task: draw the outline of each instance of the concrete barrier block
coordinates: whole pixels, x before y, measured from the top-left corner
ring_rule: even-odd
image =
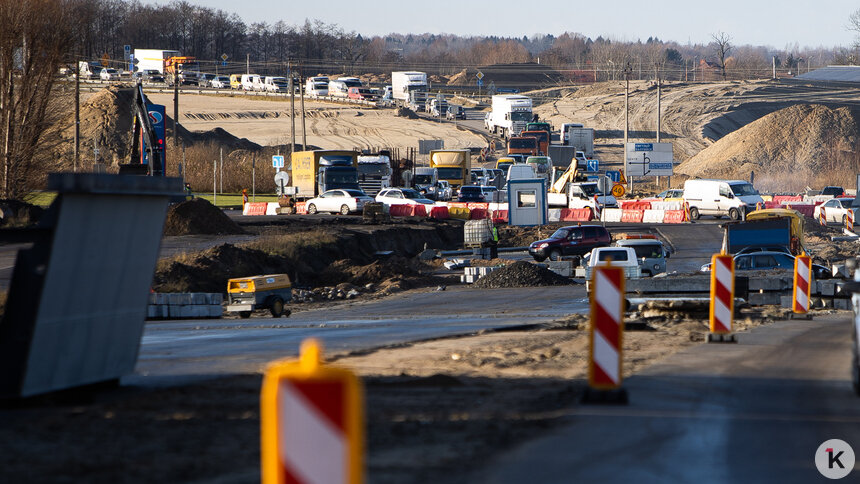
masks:
[[[823,296],[832,296],[836,294],[836,285],[835,281],[824,280],[820,281],[817,281],[817,285],[819,290],[819,294]]]
[[[574,277],[574,269],[572,261],[548,261],[548,269],[564,277]]]
[[[219,304],[217,305],[211,305],[207,306],[208,310],[208,318],[221,318],[223,315],[223,307]]]
[[[623,211],[622,209],[610,209],[608,208],[601,211],[601,220],[608,222],[621,222]]]
[[[209,303],[212,304],[220,305],[224,302],[224,297],[222,293],[210,293],[209,296]]]
[[[751,293],[748,295],[747,302],[751,305],[755,306],[766,305],[781,305],[781,300],[782,294],[773,292],[765,292],[763,293]]]
[[[665,211],[657,209],[648,209],[644,211],[643,218],[643,223],[662,223],[665,216]]]
[[[782,307],[791,309],[793,306],[793,299],[791,295],[781,295],[780,298],[780,306]]]
[[[548,222],[559,222],[561,219],[561,209],[549,209],[548,212]]]
[[[156,298],[155,299],[155,303],[153,304],[164,305],[168,304],[168,294],[166,293],[155,293]]]
[[[148,304],[153,305],[158,303],[157,300],[157,293],[149,293],[148,296]]]
[[[209,300],[208,293],[190,293],[191,297],[191,304],[196,305],[205,305],[209,304]]]
[[[766,291],[778,291],[791,290],[793,286],[793,279],[786,277],[770,277],[766,278],[749,278],[749,291],[756,291],[763,290]]]
[[[586,272],[587,272],[585,267],[576,267],[574,271],[574,277],[582,278],[586,277]]]
[[[188,305],[192,304],[192,300],[191,293],[168,293],[168,299],[167,303],[170,305]]]

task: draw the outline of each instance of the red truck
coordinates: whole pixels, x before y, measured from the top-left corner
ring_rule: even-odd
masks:
[[[550,132],[543,130],[531,130],[529,131],[524,131],[520,133],[520,137],[533,137],[537,139],[538,149],[537,155],[543,156],[547,156],[550,143]]]
[[[537,156],[539,151],[538,140],[535,136],[518,136],[516,137],[511,137],[508,141],[508,146],[507,150],[508,154],[521,154],[527,156]]]

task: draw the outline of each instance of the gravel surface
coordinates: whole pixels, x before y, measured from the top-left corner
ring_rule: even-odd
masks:
[[[525,287],[555,285],[565,285],[570,284],[570,280],[555,273],[545,268],[529,262],[522,261],[518,261],[506,267],[494,271],[478,280],[473,286],[481,288],[500,288]]]

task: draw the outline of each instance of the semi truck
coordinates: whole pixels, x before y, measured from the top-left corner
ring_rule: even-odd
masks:
[[[432,150],[429,156],[430,168],[437,168],[438,179],[447,181],[454,189],[470,184],[471,180],[471,155],[469,150],[466,149],[462,150]]]
[[[573,146],[577,151],[583,151],[588,158],[593,158],[594,154],[594,128],[570,127],[567,136],[569,146]]]
[[[391,176],[392,172],[390,162],[390,157],[386,154],[378,153],[380,154],[359,155],[357,167],[359,175],[358,182],[363,192],[371,196],[376,196],[382,189],[391,187]]]
[[[412,92],[417,92],[426,93],[429,88],[427,80],[427,74],[423,72],[411,71],[398,71],[392,73],[392,96],[396,105],[403,106],[409,104],[413,99]]]
[[[163,75],[165,73],[164,69],[166,60],[172,57],[180,57],[180,52],[176,50],[139,49],[135,49],[133,55],[135,62],[135,71],[156,70]]]
[[[293,185],[297,191],[296,198],[300,200],[310,199],[332,189],[351,189],[360,190],[357,163],[358,152],[352,151],[327,150],[298,151],[291,154],[291,166]]]
[[[538,155],[543,156],[547,156],[549,150],[550,140],[550,132],[545,130],[525,130],[520,133],[520,137],[533,137],[537,139],[538,151]]]
[[[532,105],[532,101],[530,97],[519,95],[494,95],[492,98],[492,110],[485,116],[485,128],[490,131],[505,138],[509,138],[513,136],[518,136],[526,127],[527,123],[533,121]]]

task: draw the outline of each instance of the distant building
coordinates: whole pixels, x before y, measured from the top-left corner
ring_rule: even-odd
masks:
[[[723,71],[719,64],[701,59],[698,67],[698,71],[695,77],[699,81],[714,81],[723,80]]]

